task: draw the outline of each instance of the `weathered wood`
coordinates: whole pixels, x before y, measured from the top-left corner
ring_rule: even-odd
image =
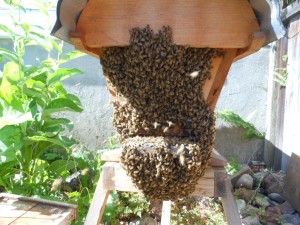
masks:
[[[161,224],[166,225],[170,225],[171,223],[171,201],[163,201],[162,212],[161,220]]]
[[[33,225],[69,225],[76,217],[76,213],[77,207],[74,205],[40,199],[25,197],[9,194],[4,193],[0,193],[0,224],[24,225],[28,224]]]
[[[104,178],[103,183],[103,188],[107,190],[115,190],[131,192],[141,192],[133,183],[131,179],[127,174],[125,170],[121,167],[120,163],[112,162],[106,162],[102,169]],[[204,176],[199,179],[195,188],[195,191],[190,195],[195,196],[206,196],[210,197],[217,196],[215,192],[215,183],[219,183],[215,179],[215,172],[226,171],[221,167],[206,167]]]
[[[105,208],[106,204],[110,191],[106,189],[104,189],[104,182],[107,177],[105,176],[105,172],[103,171],[97,185],[94,196],[89,209],[84,225],[96,225],[100,224]]]
[[[266,35],[262,32],[255,32],[251,38],[252,40],[250,45],[245,48],[239,49],[238,50],[235,59],[234,57],[234,61],[236,61],[247,56],[252,54],[256,52],[261,49],[261,48],[264,44],[266,39]]]
[[[120,147],[119,149],[111,150],[104,152],[101,157],[101,160],[107,162],[120,162],[121,152],[122,151]],[[227,160],[214,149],[211,157],[208,163],[208,166],[214,166],[219,167],[226,166],[227,164]]]
[[[192,47],[231,48],[243,48],[249,45],[249,36],[255,32],[259,32],[260,28],[251,6],[247,0],[233,0],[229,1],[217,0],[206,1],[202,0],[192,0],[188,1],[172,0],[161,1],[159,0],[145,1],[141,2],[136,0],[121,1],[115,0],[89,0],[82,13],[77,24],[77,30],[84,45],[91,48],[100,48],[110,46],[124,46],[129,44],[129,29],[136,27],[143,27],[149,24],[156,32],[163,26],[167,25],[173,28],[173,39],[175,44],[182,45],[187,45]]]
[[[237,50],[235,49],[228,49],[225,51],[225,55],[218,69],[218,71],[212,85],[207,98],[207,103],[211,111],[214,111],[214,109],[224,84],[230,68],[236,55]]]
[[[226,181],[225,179],[226,194],[225,196],[221,198],[227,223],[229,224],[227,225],[242,225],[239,212],[238,211],[238,210],[235,199],[232,193],[229,179],[227,179]]]

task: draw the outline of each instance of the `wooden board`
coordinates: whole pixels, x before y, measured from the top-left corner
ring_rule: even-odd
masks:
[[[225,51],[225,55],[219,67],[212,85],[207,98],[207,103],[211,111],[214,111],[214,109],[224,84],[230,68],[232,64],[235,57],[236,57],[237,49],[228,49]]]
[[[104,152],[101,157],[101,160],[107,162],[120,162],[121,153],[122,149],[120,147],[119,149],[111,150]],[[208,166],[223,167],[227,165],[227,160],[214,149],[212,155],[212,156],[208,163]]]
[[[130,177],[126,173],[126,171],[122,168],[120,163],[112,162],[106,162],[102,169],[103,183],[103,189],[108,190],[115,190],[131,192],[141,192],[133,183]],[[215,189],[216,184],[221,185],[222,182],[215,181],[215,173],[221,171],[226,175],[225,169],[221,167],[207,167],[204,176],[199,179],[195,188],[195,191],[190,195],[195,196],[204,196],[211,197],[215,196],[217,197]],[[217,188],[221,189],[224,187],[219,187]],[[222,179],[223,179],[227,176],[223,176]]]
[[[40,199],[24,197],[5,193],[0,193],[0,224],[3,225],[28,225],[26,224],[33,225],[67,225],[76,219],[77,208],[78,207],[74,205],[56,202]]]
[[[229,48],[244,48],[250,45],[252,34],[261,31],[251,6],[247,0],[232,0],[228,1],[220,0],[212,0],[208,1],[202,0],[191,0],[187,1],[175,0],[167,0],[163,1],[157,0],[146,1],[130,0],[125,1],[113,0],[89,0],[81,15],[77,24],[77,32],[79,32],[81,40],[86,47],[94,49],[110,46],[125,46],[129,44],[129,30],[135,27],[145,27],[148,23],[151,28],[157,31],[164,25],[172,26],[174,43],[180,45],[188,45],[192,47]]]

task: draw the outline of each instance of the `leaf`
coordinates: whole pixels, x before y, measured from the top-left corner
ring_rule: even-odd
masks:
[[[61,81],[74,75],[78,74],[82,74],[83,72],[80,70],[75,68],[71,69],[67,68],[59,68],[52,74],[48,77],[47,82],[49,86],[53,84]]]
[[[40,133],[40,135],[24,137],[25,142],[26,141],[33,142],[49,142],[60,146],[64,148],[67,148],[67,144],[66,146],[64,139],[60,136],[58,135],[55,137],[47,137],[46,134],[42,134],[42,136]]]
[[[59,59],[59,64],[61,64],[80,57],[87,55],[84,53],[76,50],[74,51],[69,52],[63,56]]]
[[[23,145],[22,141],[21,132],[20,128],[19,128],[15,126],[6,126],[0,129],[0,151],[4,152],[9,149],[13,149],[15,150],[19,148]]]
[[[43,114],[43,118],[44,117],[53,113],[63,111],[69,111],[78,112],[82,112],[83,110],[80,105],[77,104],[72,101],[72,100],[64,98],[59,98],[52,101],[48,104],[44,110]]]
[[[7,26],[3,24],[0,24],[0,30],[1,30],[7,34],[13,39],[14,35],[15,37],[15,32],[14,32]]]
[[[1,128],[8,125],[15,125],[20,124],[27,121],[31,121],[33,120],[31,112],[29,108],[29,102],[23,102],[15,98],[13,98],[9,105],[8,103],[7,103],[1,99],[0,100],[0,105],[1,103],[3,109],[2,110],[0,120],[0,128]]]
[[[44,126],[46,127],[50,127],[58,124],[64,125],[70,132],[73,129],[74,125],[72,121],[68,119],[64,118],[55,118],[47,117],[49,118],[45,118],[45,122]]]
[[[64,52],[63,51],[61,45],[58,44],[56,40],[52,39],[50,39],[52,46],[60,53]]]
[[[22,77],[22,71],[19,70],[19,65],[17,63],[13,62],[9,62],[4,65],[3,76],[10,84],[17,84],[17,83]]]
[[[26,34],[27,36],[29,34],[31,27],[32,26],[27,23],[22,23],[21,26],[24,31]]]
[[[10,60],[16,63],[18,63],[18,56],[13,52],[3,48],[0,48],[0,56]]]
[[[49,169],[51,171],[55,172],[60,175],[63,171],[67,170],[71,170],[76,168],[77,166],[75,162],[73,161],[61,160],[57,160],[50,164]]]

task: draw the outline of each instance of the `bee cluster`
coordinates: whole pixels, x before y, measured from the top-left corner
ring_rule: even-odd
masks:
[[[215,118],[205,102],[202,91],[204,83],[210,76],[212,58],[221,54],[221,50],[205,48],[192,48],[173,44],[171,27],[164,27],[156,35],[147,25],[144,29],[135,28],[130,31],[131,37],[129,46],[123,47],[110,47],[106,49],[101,60],[104,74],[108,79],[112,89],[116,96],[113,102],[115,107],[114,118],[114,125],[119,133],[123,151],[122,152],[121,162],[137,187],[141,189],[146,197],[166,200],[184,197],[193,192],[197,181],[202,175],[212,151],[215,134]]]

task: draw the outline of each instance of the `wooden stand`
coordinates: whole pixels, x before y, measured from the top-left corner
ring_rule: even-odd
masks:
[[[110,191],[114,190],[132,192],[140,192],[132,182],[130,177],[126,175],[126,171],[121,167],[120,162],[121,149],[106,152],[102,157],[102,161],[106,161],[102,169],[102,174],[98,182],[95,194],[88,213],[85,223],[85,225],[95,225],[100,224],[105,208]],[[232,193],[230,183],[225,168],[227,161],[218,152],[214,151],[211,159],[205,171],[204,176],[199,179],[195,190],[191,195],[194,196],[221,197],[226,219],[229,225],[241,225],[241,221],[233,194]],[[161,220],[163,225],[170,224],[170,219],[171,201],[163,201],[162,219]]]

